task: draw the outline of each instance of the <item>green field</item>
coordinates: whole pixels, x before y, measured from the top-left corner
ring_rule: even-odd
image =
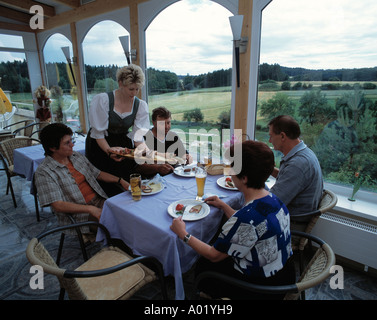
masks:
[[[231,103],[231,87],[219,87],[219,88],[188,91],[149,96],[148,99],[149,110],[151,111],[157,107],[164,106],[172,112],[172,120],[182,121],[183,115],[185,111],[191,110],[196,108],[200,108],[204,116],[204,121],[213,123],[218,122],[218,117],[222,111],[230,111]]]

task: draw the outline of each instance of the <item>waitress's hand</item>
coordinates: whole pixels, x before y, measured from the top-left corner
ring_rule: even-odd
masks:
[[[125,154],[129,153],[129,149],[120,147],[110,147],[107,151],[108,153],[110,158],[115,161],[119,162],[125,159],[126,158],[122,156],[115,153]]]

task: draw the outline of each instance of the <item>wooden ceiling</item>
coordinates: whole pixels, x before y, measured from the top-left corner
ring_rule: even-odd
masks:
[[[137,5],[148,0],[40,0],[36,1],[32,0],[0,0],[0,29],[31,32],[38,32],[74,22],[93,16],[125,7]],[[39,5],[43,8],[44,20],[44,30],[38,29],[34,30],[29,27],[30,20],[35,13],[30,13],[30,8],[35,5]]]

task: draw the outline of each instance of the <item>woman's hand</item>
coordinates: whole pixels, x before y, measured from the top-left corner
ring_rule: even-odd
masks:
[[[205,198],[204,202],[208,204],[216,207],[222,210],[227,218],[229,219],[236,211],[223,201],[218,198],[218,196],[212,196]]]
[[[171,224],[170,229],[181,239],[183,239],[186,234],[187,234],[185,226],[185,222],[182,220],[182,216],[179,217],[174,219],[173,218],[172,226]]]
[[[126,158],[120,155],[115,154],[117,153],[120,153],[125,154],[129,153],[129,150],[127,148],[117,147],[111,147],[107,149],[107,153],[109,154],[109,157],[115,161],[119,162],[125,159]]]
[[[205,198],[204,202],[208,204],[221,209],[225,203],[221,200],[220,200],[218,196],[211,196],[206,198]]]

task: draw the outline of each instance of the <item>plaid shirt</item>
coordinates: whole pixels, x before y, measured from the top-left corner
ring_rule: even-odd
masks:
[[[48,155],[38,167],[35,173],[35,182],[37,189],[39,199],[41,207],[48,206],[57,201],[62,201],[85,205],[86,204],[85,200],[68,168],[64,165],[58,162]],[[102,189],[96,179],[100,173],[100,171],[90,163],[86,157],[77,152],[74,152],[70,159],[75,169],[85,176],[85,178],[88,183],[94,190],[97,194],[106,199],[107,196]],[[64,225],[72,223],[65,213],[64,214],[55,212],[58,218],[59,224]],[[89,213],[72,214],[76,222],[81,222],[88,221]]]

